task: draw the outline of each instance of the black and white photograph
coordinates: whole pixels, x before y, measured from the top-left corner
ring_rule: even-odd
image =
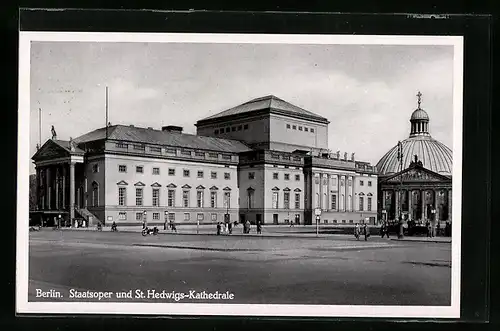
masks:
[[[17,257],[17,311],[31,313],[97,313],[118,314],[379,317],[426,317],[455,318],[460,316],[460,286],[463,39],[455,36],[303,35],[249,34],[20,32]]]

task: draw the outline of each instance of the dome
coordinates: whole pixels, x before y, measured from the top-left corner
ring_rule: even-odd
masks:
[[[411,125],[409,137],[401,142],[402,148],[402,157],[403,169],[407,169],[414,158],[415,154],[419,161],[423,163],[424,168],[443,175],[452,176],[452,152],[450,148],[438,141],[432,138],[429,132],[429,116],[424,110],[420,108],[422,94],[418,91],[418,107],[412,114],[410,120]],[[401,171],[398,156],[398,144],[392,148],[381,158],[376,167],[379,175],[383,176],[393,174]]]
[[[415,136],[401,141],[403,154],[403,169],[408,168],[415,155],[417,155],[419,161],[422,161],[424,168],[443,175],[452,176],[452,150],[445,145],[429,136]],[[398,146],[396,145],[383,156],[377,164],[377,170],[380,176],[393,174],[400,171],[400,167],[398,157]]]
[[[422,109],[416,109],[412,114],[410,120],[410,121],[423,120],[429,121],[429,117],[426,111]]]

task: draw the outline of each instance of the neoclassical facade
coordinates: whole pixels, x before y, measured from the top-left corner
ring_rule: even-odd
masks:
[[[421,108],[421,94],[417,93],[418,107],[412,114],[410,118],[410,134],[408,138],[400,142],[383,156],[377,164],[377,168],[379,175],[379,218],[389,220],[398,220],[401,216],[406,220],[424,223],[428,220],[432,222],[452,222],[452,150],[440,142],[432,138],[429,132],[429,117],[426,111]]]
[[[274,96],[267,96],[252,100],[197,122],[197,135],[185,134],[180,127],[168,126],[158,129],[136,127],[132,125],[115,125],[97,129],[74,139],[60,140],[55,137],[44,144],[32,158],[37,168],[37,216],[50,222],[58,214],[70,224],[75,219],[85,219],[91,224],[99,220],[108,225],[113,221],[121,225],[156,224],[172,221],[181,224],[201,223],[208,224],[226,220],[260,222],[267,224],[311,224],[315,222],[314,209],[322,209],[320,223],[325,224],[347,224],[362,221],[377,222],[377,169],[366,162],[355,160],[354,153],[331,153],[328,149],[328,120]]]

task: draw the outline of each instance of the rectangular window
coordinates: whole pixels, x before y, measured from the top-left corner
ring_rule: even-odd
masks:
[[[126,188],[124,187],[119,187],[118,197],[118,201],[120,206],[125,206],[126,204]]]
[[[205,153],[203,152],[195,152],[195,156],[198,157],[205,157]]]
[[[152,193],[152,202],[154,207],[159,207],[160,196],[160,189],[156,188],[153,188]]]
[[[273,173],[273,179],[277,179],[275,180],[279,179],[279,176],[277,172]]]
[[[191,151],[189,150],[181,150],[181,155],[187,156],[191,156]]]
[[[304,131],[307,132],[309,131],[308,127],[304,127]]]
[[[238,127],[238,131],[242,131],[243,127],[244,126],[240,125]]]
[[[300,209],[300,193],[295,193],[295,209]]]
[[[372,199],[373,198],[369,197],[367,199],[367,211],[372,211]]]
[[[175,213],[169,213],[168,215],[168,219],[170,222],[174,222],[175,220]]]
[[[211,179],[217,179],[217,172],[212,171],[211,174]]]
[[[336,210],[337,208],[337,196],[333,194],[332,196],[331,194],[331,208],[332,210]]]
[[[372,186],[372,182],[370,181],[368,181],[368,186],[371,187]]]
[[[141,188],[136,188],[136,206],[142,206],[143,204],[143,189]]]
[[[198,213],[197,216],[197,220],[199,221],[203,221],[204,219],[204,214],[202,213]]]
[[[160,218],[160,213],[156,212],[154,212],[153,215],[153,220],[159,220]]]
[[[175,176],[175,168],[169,168],[168,171],[168,175],[171,176]]]
[[[298,129],[299,131],[303,131],[303,127],[301,126],[299,126]]]
[[[236,127],[232,127],[232,130],[233,132],[236,131]]]
[[[363,211],[364,209],[364,197],[359,197],[359,211]]]
[[[226,133],[230,132],[230,127],[226,127],[225,131]]]
[[[184,190],[183,193],[183,207],[189,207],[189,192],[188,190]]]
[[[245,130],[247,130],[249,128],[248,124],[245,124],[243,128]]]
[[[125,165],[119,165],[118,168],[120,169],[118,169],[120,173],[126,173],[127,171],[127,166]]]
[[[93,173],[98,173],[99,171],[99,166],[98,164],[94,164],[92,168]]]
[[[300,175],[298,174],[295,175],[295,180],[298,181],[300,181]]]
[[[216,208],[217,206],[217,192],[213,191],[210,194],[210,198],[211,208]]]
[[[184,213],[184,221],[189,221],[190,219],[190,213]]]
[[[126,220],[127,218],[127,213],[125,212],[119,212],[119,216],[118,219],[121,220]]]
[[[190,177],[190,170],[186,169],[184,169],[183,172],[183,176],[186,177]]]
[[[255,177],[255,172],[249,172],[248,174],[248,178],[249,180],[253,180]]]
[[[204,172],[202,171],[198,171],[197,174],[198,179],[199,178],[203,178],[204,176]]]
[[[215,130],[214,131],[215,136],[216,135],[219,134],[219,130],[217,129]]]
[[[364,186],[364,181],[362,180],[360,180],[360,186]]]
[[[310,131],[312,133],[314,133],[314,128],[311,128]]]
[[[230,205],[231,195],[230,197],[230,192],[224,192],[224,208],[228,209],[231,208]]]
[[[224,174],[224,178],[225,180],[229,180],[230,178],[230,173],[226,172]]]
[[[217,221],[217,214],[216,213],[212,213],[211,216],[211,220],[213,221]]]
[[[136,215],[136,221],[141,221],[143,218],[143,213],[141,212],[137,212]]]
[[[144,168],[142,167],[144,166],[136,166],[136,173],[143,173]]]
[[[177,153],[176,154],[176,149],[170,148],[166,148],[165,150],[166,154],[172,155],[176,155]]]
[[[286,209],[290,209],[290,193],[288,192],[284,192],[284,208]]]
[[[289,129],[291,128],[291,125],[290,124],[286,124],[286,128]]]
[[[159,147],[150,147],[150,152],[157,153],[161,153],[161,148]]]
[[[231,155],[225,154],[223,154],[222,157],[223,160],[231,160]]]
[[[160,175],[160,168],[156,167],[155,166],[152,170],[153,175]]]
[[[248,197],[247,206],[249,209],[253,208],[254,195],[254,191],[253,190],[249,190],[247,191]]]
[[[272,195],[272,208],[273,208],[277,209],[278,207],[278,192],[273,192]]]
[[[116,143],[115,146],[117,148],[122,148],[126,149],[127,148],[127,144],[121,143]]]
[[[217,158],[218,156],[218,154],[216,153],[210,153],[207,155],[211,158]]]
[[[284,180],[289,180],[290,178],[290,174],[284,174]]]
[[[204,200],[203,198],[204,194],[203,196],[203,191],[197,191],[197,207],[199,208],[203,208],[203,200]]]
[[[175,190],[171,189],[168,190],[167,205],[169,207],[174,207],[175,205]]]
[[[292,126],[293,130],[296,130],[298,128],[296,127],[298,126],[294,125]]]

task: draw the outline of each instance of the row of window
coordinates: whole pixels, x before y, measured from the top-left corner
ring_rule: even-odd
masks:
[[[314,133],[315,131],[315,129],[314,128],[310,128],[305,126],[299,126],[290,124],[286,124],[286,128],[289,129],[291,129],[301,131]]]
[[[132,144],[132,149],[138,151],[145,151],[145,145],[141,144]],[[171,148],[165,147],[165,153],[174,156],[178,153],[176,148]],[[163,148],[155,146],[150,146],[148,151],[155,153],[161,153]],[[124,149],[128,149],[128,144],[120,142],[115,143],[116,148]],[[185,156],[192,156],[193,150],[182,149],[180,153]],[[196,157],[206,157],[207,153],[198,151],[194,151]],[[219,153],[213,152],[208,152],[208,157],[211,158],[218,158]],[[227,160],[231,160],[231,155],[226,154],[222,154],[222,159]]]
[[[164,221],[168,220],[169,221],[175,221],[175,214],[177,213],[167,213],[164,217]],[[145,221],[143,212],[136,212],[135,215],[135,220],[138,221]],[[119,212],[118,216],[119,220],[127,220],[127,215],[128,213],[124,211],[120,212]],[[161,216],[159,212],[153,212],[152,215],[152,220],[161,220]],[[196,213],[196,219],[200,221],[204,221],[205,215],[202,213]],[[183,213],[183,220],[186,221],[190,221],[191,219],[191,213]],[[213,212],[210,216],[212,221],[217,221],[217,214]]]
[[[336,178],[332,178],[332,185],[335,186],[337,185],[337,180]],[[343,179],[340,180],[340,185],[343,186],[345,185],[345,180]],[[350,178],[347,182],[348,186],[352,186],[352,181]],[[367,181],[367,183],[368,187],[372,187],[372,181]],[[359,180],[360,186],[364,186],[364,180]],[[327,185],[327,178],[323,179],[323,185]],[[319,179],[317,176],[314,183],[319,184]]]
[[[119,187],[118,192],[118,206],[126,206],[127,196],[127,187]],[[144,206],[144,188],[135,188],[135,206]],[[190,190],[183,188],[181,206],[186,208],[191,207],[190,196]],[[160,207],[160,188],[152,188],[152,207]],[[167,194],[167,207],[176,207],[175,197],[176,189],[168,189]],[[196,193],[196,208],[204,208],[204,191],[198,190]],[[210,191],[210,208],[218,208],[217,199],[217,191]],[[223,208],[230,208],[231,193],[227,191],[223,193]]]
[[[273,179],[278,180],[279,178],[279,173],[275,172],[273,174]],[[285,173],[284,176],[284,180],[290,180],[290,175],[289,173]],[[300,176],[299,174],[295,174],[295,179],[296,181],[300,181]],[[252,179],[254,178],[250,178],[250,176],[249,175],[249,179]]]
[[[337,195],[332,193],[331,198],[331,210],[337,210]],[[364,211],[364,205],[365,199],[364,201],[364,196],[360,196],[359,199],[359,206],[358,211]],[[368,196],[367,199],[367,211],[372,211],[372,197]],[[316,207],[319,208],[319,193],[316,193]],[[324,205],[327,205],[326,199],[327,197],[326,193],[323,194],[324,200]],[[349,200],[348,205],[350,205],[350,202],[351,196],[349,196]],[[342,197],[343,199],[343,194]]]
[[[248,130],[249,127],[248,124],[243,124],[245,125],[241,125],[229,127],[222,128],[216,129],[215,128],[214,133],[215,135],[220,134],[232,132],[246,130]]]
[[[127,165],[119,165],[117,170],[121,173],[126,173],[127,171]],[[183,169],[183,177],[190,177],[192,172],[188,169]],[[175,176],[176,172],[176,168],[168,168],[168,175],[171,176]],[[155,175],[160,175],[160,168],[158,167],[153,167],[152,170],[152,174]],[[136,173],[144,173],[144,166],[136,166]],[[211,171],[210,175],[211,179],[217,179],[218,175],[219,174],[215,171]],[[204,178],[204,171],[202,170],[198,170],[197,173],[197,178]],[[224,179],[229,180],[231,179],[231,174],[228,172],[224,172]]]
[[[290,192],[283,192],[283,209],[290,209]],[[278,204],[279,198],[279,192],[274,191],[272,194],[272,208],[277,209],[279,208],[279,202]],[[295,209],[300,209],[300,203],[301,197],[300,193],[295,193],[294,206]]]

